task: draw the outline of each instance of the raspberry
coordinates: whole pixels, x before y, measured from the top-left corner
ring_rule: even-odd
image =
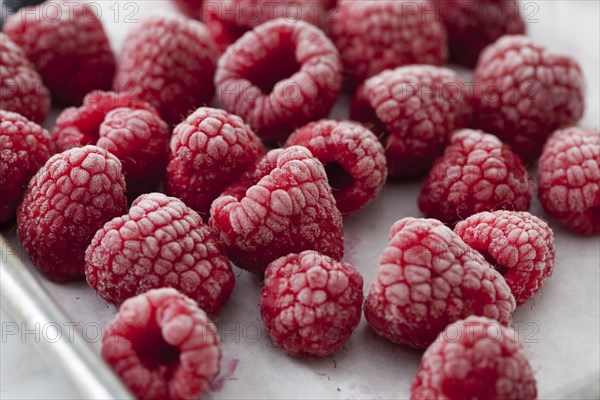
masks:
[[[97,13],[97,8],[90,3],[84,2],[73,2],[69,0],[57,0],[50,3],[45,3],[32,7],[23,8],[15,14],[7,18],[4,31],[22,49],[38,70],[54,99],[68,105],[80,104],[86,94],[94,90],[106,90],[110,88],[115,72],[115,58]]]
[[[48,90],[43,84],[40,76],[35,69],[33,65],[27,58],[23,50],[16,45],[8,36],[0,31],[0,109],[15,112],[36,123],[43,123],[48,113],[50,106],[50,95]]]
[[[207,217],[212,203],[225,188],[231,184],[265,152],[260,140],[244,122],[241,118],[221,110],[210,108],[200,108],[175,127],[171,142],[171,152],[166,179],[165,186],[168,193],[183,200],[185,204]]]
[[[380,265],[377,277],[370,287],[365,308],[365,315],[369,323],[378,334],[393,342],[420,348],[428,346],[449,323],[471,315],[481,315],[496,319],[504,325],[510,324],[516,301],[502,276],[490,266],[483,256],[464,243],[460,237],[439,221],[431,219],[403,218],[391,227],[389,244],[380,257]]]
[[[418,200],[419,209],[428,217],[438,219],[448,224],[453,224],[460,220],[478,212],[502,209],[524,211],[529,209],[532,192],[532,180],[519,157],[513,153],[511,149],[494,136],[478,131],[463,129],[453,134],[449,145],[442,156],[436,160],[431,171],[423,184]]]
[[[470,101],[465,83],[455,72],[445,68],[420,65],[403,67],[385,71],[367,80],[357,91],[351,109],[352,118],[373,126],[373,130],[383,137],[390,175],[394,177],[412,177],[428,172],[433,162],[442,152],[449,139],[451,132],[466,125],[471,117]]]
[[[483,50],[474,74],[474,100],[475,108],[473,126],[495,135],[508,144],[526,161],[532,160],[539,156],[544,143],[550,134],[557,129],[575,124],[582,116],[584,109],[584,81],[581,69],[577,62],[571,57],[554,53],[535,43],[526,36],[505,36]]]
[[[171,0],[172,2],[182,13],[191,18],[202,20],[202,12],[203,0]],[[210,0],[208,1],[214,1]]]
[[[327,116],[338,96],[341,85],[341,66],[338,52],[328,38],[317,28],[303,21],[291,22],[282,19],[261,25],[245,35],[227,49],[219,61],[215,80],[218,95],[227,110],[241,116],[255,131],[261,138],[271,141],[284,140],[295,129],[317,119]]]
[[[24,192],[30,179],[54,152],[54,145],[48,132],[35,123],[16,113],[0,110],[0,192],[2,196],[0,200],[0,225],[13,219],[18,204],[21,200]]]
[[[553,232],[545,222],[528,212],[498,211],[494,212],[484,212],[473,215],[457,224],[454,230],[469,246],[478,251],[503,275],[515,298],[517,306],[521,305],[539,291],[545,279],[552,274],[555,254]]]
[[[115,91],[120,92],[131,93],[155,106],[164,120],[171,125],[177,124],[191,112],[211,99],[214,93],[213,79],[218,52],[217,48],[203,23],[174,15],[160,15],[156,14],[147,18],[134,28],[127,37],[120,55],[120,61],[113,86]]]
[[[423,64],[444,65],[447,55],[446,32],[441,22],[431,16],[429,3],[424,0],[367,1],[363,0],[340,0],[337,12],[330,21],[330,35],[339,51],[350,84],[356,84],[387,69],[410,64]]]
[[[197,302],[204,310],[213,316],[226,303],[234,285],[234,276],[228,259],[224,254],[221,246],[207,225],[203,223],[201,217],[180,200],[157,193],[151,193],[139,197],[133,202],[128,214],[121,217],[114,218],[97,231],[86,252],[85,272],[88,283],[94,289],[108,302],[118,305],[127,299],[153,288],[166,287],[174,287]]]
[[[427,399],[445,399],[449,400],[476,399],[502,400],[507,399],[534,400],[538,397],[534,374],[526,356],[524,347],[516,338],[516,333],[511,329],[503,327],[495,321],[482,317],[471,316],[448,326],[422,356],[421,364],[412,385],[410,398],[414,400]]]
[[[252,272],[262,274],[269,263],[280,257],[306,250],[314,250],[339,261],[343,255],[343,242],[342,219],[327,181],[326,173],[324,167],[305,147],[294,146],[289,148],[272,150],[251,168],[234,184],[230,186],[212,203],[210,225],[219,235],[219,239],[225,246],[231,260],[238,266]]]
[[[274,343],[289,353],[296,356],[311,355],[323,357],[340,350],[349,338],[360,321],[363,301],[363,280],[359,272],[352,266],[344,262],[340,262],[314,251],[309,250],[298,254],[291,254],[273,261],[266,269],[265,278],[260,307],[263,320]]]
[[[596,129],[573,127],[557,131],[552,135],[546,144],[539,162],[538,173],[538,195],[545,211],[551,216],[562,222],[565,226],[577,233],[589,235],[600,235],[600,131]]]
[[[288,139],[286,146],[302,145],[309,149],[313,155],[324,164],[337,206],[342,215],[348,215],[362,208],[375,198],[385,183],[387,172],[384,150],[377,138],[371,131],[353,122],[326,120],[320,120],[297,130]]]
[[[125,301],[114,319],[106,328],[102,338],[102,356],[136,396],[141,399],[158,399],[171,400],[196,398],[207,389],[208,383],[214,379],[220,370],[221,349],[216,328],[204,312],[190,299],[170,287],[152,290]]]
[[[71,149],[53,156],[46,163],[31,179],[23,200],[17,211],[17,232],[21,245],[27,252],[33,264],[52,280],[62,282],[83,277],[85,262],[84,257],[86,249],[98,229],[111,219],[124,213],[126,208],[125,183],[121,170],[121,163],[117,158],[105,150],[93,145]]]

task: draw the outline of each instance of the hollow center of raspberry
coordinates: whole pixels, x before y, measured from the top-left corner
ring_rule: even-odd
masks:
[[[179,362],[180,350],[176,347],[169,344],[163,338],[159,327],[156,325],[141,333],[133,342],[134,351],[135,351],[143,365],[150,370],[154,370],[164,366],[169,370]]]
[[[329,183],[331,187],[334,191],[339,191],[347,188],[352,184],[354,180],[339,163],[335,162],[330,162],[325,164],[325,169],[328,179]]]
[[[246,78],[261,90],[265,94],[271,93],[276,84],[282,80],[290,77],[301,69],[301,64],[296,60],[295,51],[296,47],[290,38],[282,38],[278,47],[269,52],[260,60],[252,65],[246,72]]]

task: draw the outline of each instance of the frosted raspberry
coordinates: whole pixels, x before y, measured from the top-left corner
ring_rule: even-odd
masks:
[[[238,266],[253,272],[262,274],[269,263],[282,256],[307,250],[315,250],[337,260],[341,259],[343,252],[343,242],[342,219],[327,181],[326,173],[322,164],[306,149],[300,146],[294,146],[287,149],[272,150],[251,168],[234,184],[229,187],[212,203],[210,225],[219,235],[219,239],[225,246],[231,260]]]
[[[352,266],[344,262],[340,262],[314,251],[309,250],[298,254],[291,254],[273,261],[266,269],[260,307],[263,320],[274,343],[292,355],[299,356],[307,355],[326,356],[341,349],[360,321],[363,301],[363,280],[359,272]]]
[[[170,0],[182,13],[191,18],[202,20],[202,12],[203,0]],[[209,0],[211,2],[215,0]]]
[[[327,120],[322,120],[309,124],[295,131],[288,139],[286,146],[300,145],[308,148],[315,157],[324,164],[329,183],[332,188],[337,207],[343,215],[348,215],[362,208],[375,198],[385,183],[387,175],[387,169],[384,150],[377,138],[372,132],[358,124],[352,122]]]
[[[85,1],[75,2],[68,0],[58,0],[24,8],[6,19],[4,31],[14,42],[22,48],[27,56],[34,64],[55,100],[68,105],[80,104],[86,94],[94,90],[106,90],[110,88],[115,72],[115,58],[98,15],[98,6]]]
[[[515,298],[518,306],[524,303],[540,290],[545,279],[552,274],[555,254],[553,232],[545,222],[528,212],[497,211],[495,212],[484,212],[473,215],[457,224],[454,230],[468,245],[481,253],[492,266],[503,275]]]
[[[588,235],[600,235],[600,131],[596,129],[573,127],[557,131],[552,135],[546,144],[539,162],[538,173],[538,195],[545,210],[549,215],[560,221],[567,227],[575,232]]]
[[[27,58],[22,49],[18,46],[4,33],[0,32],[0,109],[15,112],[36,123],[42,123],[45,119],[50,107],[50,95],[48,90],[44,85],[40,76],[33,65]]]
[[[171,142],[171,150],[165,185],[168,193],[180,199],[203,216],[208,216],[212,202],[225,188],[231,184],[265,152],[260,140],[244,122],[241,118],[221,110],[210,108],[200,108],[175,127]]]
[[[48,132],[35,123],[16,113],[0,110],[0,192],[2,196],[0,200],[0,224],[10,221],[14,218],[16,208],[21,199],[30,179],[54,152],[54,145]]]
[[[328,115],[339,94],[341,85],[341,66],[338,52],[328,38],[317,28],[303,21],[291,22],[282,19],[261,25],[238,40],[234,45],[230,46],[220,59],[215,79],[218,95],[227,110],[240,116],[250,125],[261,138],[271,141],[284,140],[296,128]]]
[[[365,315],[369,323],[378,334],[393,342],[420,348],[428,346],[449,323],[471,315],[481,315],[495,319],[506,326],[510,323],[515,306],[515,300],[505,280],[482,256],[462,241],[460,237],[439,221],[431,219],[404,218],[396,222],[391,228],[389,245],[382,253],[377,277],[370,287],[365,308]]]
[[[422,187],[418,200],[419,209],[428,217],[438,219],[448,224],[453,224],[460,220],[478,212],[504,209],[518,211],[525,211],[529,209],[533,189],[532,180],[519,157],[495,136],[478,131],[464,129],[454,133],[449,144],[444,153],[434,164]]]
[[[445,399],[449,400],[472,399],[502,400],[509,399],[532,400],[537,399],[537,390],[534,374],[526,356],[524,347],[517,339],[514,331],[499,324],[495,321],[482,317],[471,316],[463,320],[450,324],[438,337],[423,355],[420,366],[411,388],[411,400],[434,399]]]
[[[196,398],[205,391],[220,370],[221,347],[216,329],[203,310],[199,308],[192,300],[171,288],[164,288],[149,291],[124,302],[114,320],[106,327],[102,339],[102,356],[134,394],[141,399],[172,400]]]
[[[429,171],[434,160],[441,154],[453,131],[466,126],[470,119],[472,110],[467,89],[462,79],[454,72],[446,68],[419,65],[403,67],[385,71],[367,80],[357,91],[352,105],[351,114],[352,118],[368,124],[376,134],[381,135],[385,147],[390,176],[397,177],[413,177]]]
[[[473,126],[495,135],[508,144],[526,161],[538,157],[547,138],[556,129],[575,124],[582,116],[584,109],[584,81],[580,67],[574,59],[568,56],[556,54],[535,43],[525,36],[504,36],[483,51],[475,71],[474,80],[474,100],[475,108]]]
[[[346,74],[351,84],[358,83],[384,70],[410,64],[423,64],[444,65],[447,55],[446,32],[441,22],[435,18],[435,12],[426,0],[396,0],[392,1],[350,0],[340,0],[337,11],[330,20],[330,35],[340,53]]]
[[[175,15],[167,14],[155,14],[146,18],[129,33],[120,54],[119,65],[113,86],[115,91],[133,94],[155,106],[164,120],[171,125],[177,124],[191,112],[211,99],[214,93],[213,78],[219,51],[203,23]]]

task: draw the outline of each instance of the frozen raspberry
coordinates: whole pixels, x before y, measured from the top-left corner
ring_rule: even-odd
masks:
[[[498,211],[494,212],[484,212],[473,215],[457,224],[454,230],[468,245],[481,253],[492,266],[503,275],[515,298],[517,306],[523,304],[536,293],[540,290],[545,279],[552,274],[555,254],[553,232],[545,222],[528,212]]]
[[[389,245],[382,253],[377,277],[370,287],[365,308],[365,315],[369,323],[378,334],[393,342],[420,348],[428,346],[449,323],[471,315],[481,315],[495,319],[506,326],[510,323],[515,306],[515,300],[505,280],[482,256],[470,247],[457,235],[439,221],[431,219],[404,218],[396,222],[391,228]]]
[[[152,290],[125,301],[113,321],[106,327],[102,339],[102,356],[136,396],[141,399],[158,400],[195,399],[207,389],[208,385],[220,371],[221,347],[216,328],[204,312],[190,299],[170,287]]]
[[[262,275],[269,263],[280,257],[306,250],[315,250],[339,261],[343,255],[343,242],[342,219],[327,181],[326,173],[323,166],[305,147],[294,146],[287,149],[272,150],[243,175],[237,182],[229,187],[212,203],[210,225],[219,235],[220,240],[225,246],[230,258],[237,266]]]
[[[175,127],[171,142],[171,151],[165,184],[167,193],[179,198],[203,216],[208,216],[212,202],[228,186],[233,183],[242,173],[256,162],[265,153],[260,140],[244,122],[241,118],[218,109],[208,108],[200,108]]]
[[[436,399],[456,400],[469,399],[504,400],[508,399],[531,400],[537,399],[537,390],[534,374],[526,356],[524,347],[518,340],[514,331],[499,324],[495,321],[482,317],[471,316],[463,320],[450,324],[438,337],[422,356],[421,364],[411,388],[411,400]]]
[[[245,33],[252,28],[241,27],[237,26],[233,23],[226,22],[221,20],[211,7],[205,7],[203,13],[203,20],[209,32],[216,44],[220,52],[224,52],[230,45],[234,43]]]
[[[473,214],[480,212],[504,209],[518,211],[525,211],[529,209],[533,189],[532,180],[519,157],[506,145],[492,135],[478,131],[463,129],[453,134],[449,145],[442,156],[436,160],[422,187],[418,200],[419,209],[428,217],[438,219],[448,224],[452,224]]]
[[[35,123],[16,113],[0,110],[0,192],[2,196],[0,200],[0,225],[13,219],[18,204],[21,200],[24,192],[30,179],[54,152],[54,145],[48,132]]]
[[[307,123],[327,116],[338,96],[341,85],[341,66],[338,53],[331,41],[317,28],[303,21],[291,22],[284,19],[278,20],[261,25],[245,35],[229,48],[220,59],[215,79],[218,95],[227,110],[240,116],[250,125],[261,138],[271,141],[285,140],[295,129]]]
[[[191,18],[202,20],[202,12],[203,0],[171,0],[172,2],[182,13]],[[215,1],[213,0],[209,0],[210,2]]]
[[[447,55],[446,32],[441,22],[436,19],[434,11],[426,0],[396,0],[392,1],[350,0],[340,0],[338,10],[330,20],[330,35],[340,53],[345,72],[350,84],[356,84],[384,70],[410,64],[421,64],[444,65]]]
[[[40,76],[32,64],[27,58],[24,52],[4,33],[0,32],[0,109],[15,112],[36,123],[43,123],[48,113],[50,106],[50,95],[48,90],[44,85]]]
[[[296,254],[291,254],[273,261],[266,269],[260,307],[262,318],[274,343],[292,355],[299,356],[307,355],[326,356],[341,349],[360,321],[363,301],[363,280],[359,272],[349,264],[338,261],[311,250]]]
[[[174,287],[198,303],[204,310],[213,316],[226,303],[234,285],[234,277],[229,261],[225,255],[220,244],[207,225],[203,223],[201,217],[180,200],[157,193],[141,195],[133,202],[128,214],[108,221],[96,234],[87,249],[85,271],[87,281],[106,301],[118,305],[127,299],[153,288],[166,287]]]
[[[544,143],[550,134],[557,129],[575,124],[582,116],[584,109],[584,81],[581,69],[577,62],[571,57],[554,53],[535,43],[526,36],[505,36],[486,48],[482,53],[475,71],[474,80],[474,102],[475,108],[473,126],[496,135],[526,161],[532,160],[539,156]]]
[[[50,158],[31,180],[23,199],[17,211],[17,233],[21,244],[28,254],[33,264],[50,279],[61,282],[84,277],[85,251],[97,230],[113,218],[124,213],[126,209],[125,184],[120,161],[106,150],[93,146],[86,146],[71,149]]]
[[[387,168],[383,146],[372,132],[358,124],[345,121],[322,120],[309,124],[297,130],[288,138],[287,146],[299,145],[308,148],[315,157],[324,164],[329,183],[332,188],[337,207],[343,215],[348,215],[362,208],[375,198],[385,183],[387,175]]]
[[[538,195],[545,210],[550,216],[557,219],[574,232],[589,235],[600,235],[600,133],[598,129],[574,127],[557,131],[552,135],[546,144],[539,162],[538,173]]]
[[[144,20],[132,30],[126,39],[119,57],[119,64],[113,87],[115,91],[130,93],[148,102],[157,108],[165,121],[172,125],[179,123],[191,112],[211,99],[214,93],[213,80],[218,53],[218,49],[203,23],[175,15],[154,14]]]
[[[434,160],[441,154],[453,131],[466,126],[470,119],[472,110],[468,92],[464,82],[456,73],[446,68],[419,65],[402,67],[385,71],[367,80],[357,91],[352,105],[351,114],[352,118],[372,126],[373,131],[382,137],[385,147],[390,175],[394,177],[413,177],[429,171]]]
[[[98,15],[98,6],[85,1],[75,2],[68,0],[58,0],[22,9],[15,14],[7,18],[4,31],[15,43],[21,47],[37,69],[54,98],[59,102],[69,105],[80,104],[86,94],[94,90],[106,90],[110,88],[115,72],[115,58]]]

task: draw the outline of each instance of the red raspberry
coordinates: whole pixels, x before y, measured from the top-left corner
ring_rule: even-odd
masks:
[[[519,157],[506,145],[492,135],[477,131],[465,129],[453,134],[449,145],[442,156],[435,162],[421,189],[418,201],[419,208],[428,217],[438,219],[448,224],[452,224],[475,213],[500,209],[523,211],[529,210],[533,188],[532,180]]]
[[[50,106],[50,95],[48,90],[43,84],[40,76],[21,48],[14,43],[8,36],[0,31],[0,109],[15,112],[36,123],[43,123],[48,113]]]
[[[86,94],[94,90],[106,90],[110,88],[115,72],[115,58],[97,13],[98,7],[85,1],[75,2],[68,0],[56,0],[20,10],[15,14],[7,18],[4,31],[18,45],[23,49],[27,56],[35,65],[52,95],[57,101],[69,105],[80,104]]]
[[[23,199],[17,211],[17,233],[21,244],[28,254],[33,264],[52,280],[62,282],[83,277],[85,262],[84,258],[85,252],[95,233],[109,220],[124,213],[126,209],[125,184],[120,161],[106,150],[93,146],[86,146],[71,149],[50,158],[31,180]]]
[[[205,391],[220,370],[221,350],[218,334],[215,327],[202,309],[190,299],[170,287],[152,290],[125,301],[113,321],[106,327],[102,339],[102,356],[138,398],[169,400],[196,398]]]
[[[535,43],[525,36],[505,36],[486,48],[482,53],[475,71],[474,80],[474,98],[475,108],[473,126],[496,135],[504,142],[508,144],[526,161],[538,157],[545,141],[552,132],[559,128],[572,125],[580,119],[584,110],[584,81],[581,69],[577,62],[571,57],[554,53]]]
[[[346,121],[320,120],[297,130],[288,139],[286,146],[298,145],[307,147],[315,157],[324,164],[329,183],[332,188],[337,207],[343,215],[348,215],[362,208],[375,198],[385,183],[387,175],[387,166],[383,147],[377,138],[372,132],[358,124]]]
[[[243,175],[218,198],[212,203],[210,225],[219,235],[220,240],[225,246],[230,258],[238,266],[253,272],[262,274],[269,263],[278,258],[292,253],[307,250],[315,250],[337,260],[343,256],[343,242],[342,219],[327,181],[326,173],[323,166],[307,149],[300,146],[295,146],[287,149],[272,150]]]
[[[414,400],[431,399],[445,399],[449,400],[472,399],[503,400],[508,399],[533,400],[537,398],[537,390],[534,374],[526,356],[524,347],[518,340],[514,331],[499,324],[495,321],[482,317],[471,316],[465,319],[451,324],[438,337],[422,356],[421,365],[412,385],[410,398]]]
[[[115,91],[120,92],[131,93],[155,106],[165,121],[172,125],[177,124],[191,112],[211,99],[214,93],[213,79],[219,51],[203,23],[174,15],[155,14],[145,19],[142,23],[135,27],[127,37],[120,55],[120,62],[113,86]]]
[[[218,94],[226,110],[241,116],[255,131],[262,138],[270,141],[285,140],[293,130],[310,122],[328,115],[339,94],[341,85],[341,66],[338,53],[331,41],[317,28],[303,21],[291,22],[281,19],[263,24],[246,34],[227,50],[220,59],[215,79]]]
[[[171,0],[172,2],[182,13],[191,18],[202,20],[202,12],[203,0]],[[208,0],[213,1],[215,0]]]
[[[230,45],[234,43],[245,33],[252,29],[243,27],[237,27],[234,23],[230,23],[220,20],[217,14],[209,7],[205,7],[203,13],[203,19],[209,32],[216,44],[220,52],[224,52]]]
[[[171,142],[171,152],[165,184],[167,193],[179,198],[203,216],[208,216],[212,202],[225,188],[231,184],[260,157],[264,155],[264,149],[259,139],[239,117],[218,109],[208,108],[200,108],[175,127]]]
[[[374,132],[383,136],[390,175],[394,177],[413,177],[429,171],[434,160],[441,154],[453,131],[466,126],[471,116],[470,100],[464,81],[454,72],[445,68],[421,65],[403,67],[385,71],[369,79],[357,90],[351,109],[352,118],[373,126]]]
[[[373,1],[369,0],[340,0],[338,10],[330,21],[330,35],[341,55],[346,74],[351,84],[356,84],[387,69],[410,64],[423,64],[444,65],[447,55],[446,33],[442,23],[437,20],[429,3],[424,0]]]
[[[197,302],[204,310],[213,316],[226,303],[234,285],[234,277],[230,264],[219,243],[208,226],[203,223],[201,217],[180,200],[157,193],[150,193],[139,197],[133,202],[128,214],[112,219],[97,231],[86,252],[86,261],[85,272],[88,283],[94,289],[108,302],[118,305],[127,299],[153,288],[166,287],[174,287]]]
[[[545,222],[528,212],[497,211],[495,212],[484,212],[473,215],[457,224],[454,230],[468,245],[481,253],[492,266],[503,275],[515,298],[517,306],[521,305],[539,291],[545,279],[552,274],[555,254],[553,232]]]
[[[482,256],[462,241],[462,239],[439,221],[431,219],[404,218],[396,222],[391,228],[389,245],[381,255],[378,276],[371,285],[365,307],[365,315],[369,323],[378,334],[393,342],[420,348],[428,346],[449,323],[471,315],[481,315],[496,319],[504,325],[510,324],[515,306],[515,300],[505,280]]]
[[[14,218],[16,208],[21,199],[30,179],[54,152],[54,145],[48,132],[35,123],[16,113],[0,110],[0,192],[2,196],[0,200],[0,224],[10,221]]]
[[[363,301],[363,280],[359,272],[352,266],[344,262],[340,262],[314,251],[309,250],[298,254],[291,254],[273,261],[266,269],[260,307],[263,320],[274,343],[289,353],[296,356],[311,355],[323,357],[340,350],[349,338],[360,321]]]
[[[596,129],[573,127],[555,132],[550,138],[546,144],[539,162],[538,173],[538,195],[545,210],[550,216],[557,219],[574,232],[587,235],[600,235],[600,131]]]

